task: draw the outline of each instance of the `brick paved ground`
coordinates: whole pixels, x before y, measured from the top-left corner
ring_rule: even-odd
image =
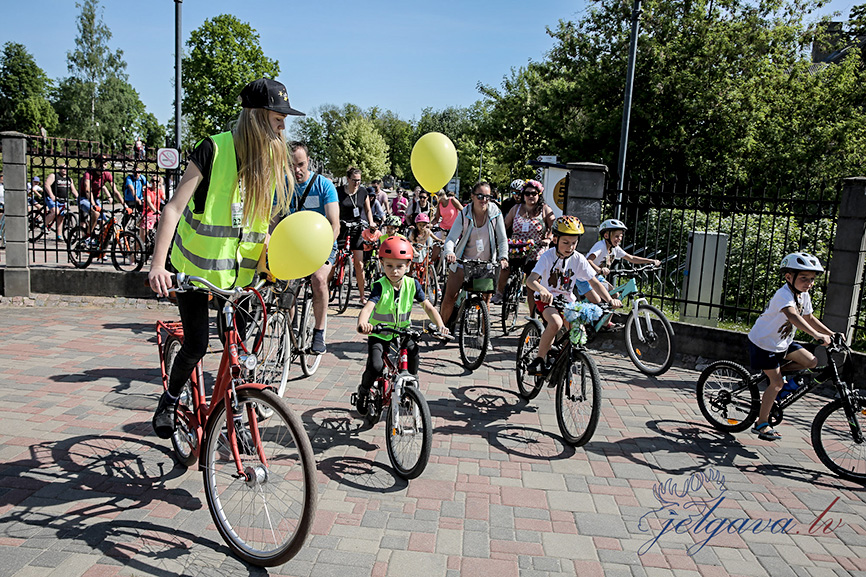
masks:
[[[303,418],[317,456],[319,505],[313,537],[295,560],[267,572],[233,559],[214,529],[205,505],[200,474],[175,466],[169,443],[151,435],[149,420],[160,390],[153,321],[173,316],[173,309],[135,301],[38,297],[30,301],[0,301],[0,408],[0,576],[229,575],[368,576],[551,576],[564,575],[707,576],[866,575],[866,507],[863,488],[835,479],[816,459],[808,441],[810,419],[825,399],[806,400],[781,425],[784,441],[770,445],[746,433],[734,436],[717,433],[703,422],[694,400],[695,371],[675,368],[658,380],[644,377],[620,353],[597,351],[604,384],[603,419],[590,445],[574,450],[561,443],[548,390],[528,405],[517,397],[513,376],[514,338],[497,337],[488,365],[470,375],[462,370],[455,345],[422,357],[422,382],[434,419],[434,449],[425,474],[407,484],[392,473],[384,445],[383,423],[367,430],[349,408],[349,396],[360,376],[366,349],[353,332],[353,317],[331,318],[330,352],[314,378],[293,380],[290,404]],[[725,498],[696,532],[661,528],[688,515],[687,500],[720,497],[720,489],[709,483],[715,472],[725,476]],[[723,519],[748,519],[744,534],[719,528]],[[667,480],[694,489],[687,498],[672,496]],[[663,511],[658,499],[666,494],[674,504]],[[819,525],[809,526],[832,503]],[[788,535],[779,531],[789,517]]]

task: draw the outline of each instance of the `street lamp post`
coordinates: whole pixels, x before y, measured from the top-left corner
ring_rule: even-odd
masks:
[[[615,213],[617,220],[621,217],[622,190],[625,182],[625,171],[632,96],[639,24],[639,18],[641,10],[641,0],[634,0],[633,8],[631,16],[632,24],[628,59],[621,132],[618,167],[617,203]]]
[[[175,0],[175,146],[179,151],[181,148],[181,103],[182,87],[181,83],[182,61],[182,4],[183,0]]]

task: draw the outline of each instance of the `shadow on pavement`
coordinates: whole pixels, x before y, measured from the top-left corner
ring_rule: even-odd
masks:
[[[104,380],[117,382],[114,390],[103,397],[102,402],[107,405],[114,408],[141,411],[154,410],[157,399],[162,390],[160,368],[110,368],[88,369],[81,373],[51,375],[49,378],[53,381],[61,383],[67,382],[71,383],[94,382]]]

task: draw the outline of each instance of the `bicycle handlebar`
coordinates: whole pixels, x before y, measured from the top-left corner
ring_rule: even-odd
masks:
[[[393,334],[399,336],[407,336],[417,342],[424,333],[430,334],[438,338],[450,340],[454,338],[441,332],[438,326],[434,324],[430,324],[427,328],[416,328],[410,327],[402,329],[389,327],[378,325],[373,327],[372,333],[381,334]]]
[[[247,292],[244,288],[238,287],[228,290],[218,287],[202,277],[194,276],[179,272],[174,275],[175,281],[178,287],[169,289],[168,292],[207,291],[226,297],[232,303]],[[267,277],[261,274],[259,280],[253,288],[257,290],[265,284]],[[191,283],[196,282],[205,285],[206,288],[197,287]]]
[[[610,270],[611,274],[626,276],[632,276],[648,272],[662,269],[661,265],[657,266],[651,263],[637,266],[630,268],[619,268]]]

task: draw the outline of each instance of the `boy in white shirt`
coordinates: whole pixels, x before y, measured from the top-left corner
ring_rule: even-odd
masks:
[[[600,240],[591,248],[586,257],[595,271],[601,276],[600,280],[606,282],[604,278],[610,273],[610,268],[615,260],[623,259],[633,264],[652,264],[657,267],[662,263],[658,260],[635,256],[628,253],[620,246],[627,228],[622,221],[615,219],[608,219],[601,223],[599,230]],[[588,284],[578,283],[579,294],[584,295],[592,302],[600,302],[597,295],[589,293],[590,289]]]
[[[770,381],[764,393],[757,422],[753,430],[761,439],[773,441],[782,438],[768,423],[769,415],[776,397],[783,387],[782,364],[786,372],[815,368],[817,362],[816,357],[793,340],[797,329],[809,334],[826,346],[832,341],[832,331],[812,315],[813,309],[808,292],[815,281],[816,275],[825,271],[818,259],[807,253],[800,252],[787,255],[781,262],[780,267],[786,283],[775,293],[770,302],[749,333],[749,347],[752,369],[764,371]]]
[[[585,229],[577,217],[565,215],[556,219],[553,229],[555,240],[554,246],[541,254],[535,266],[526,281],[526,286],[535,292],[536,308],[545,320],[547,324],[540,338],[537,356],[527,367],[527,373],[531,375],[545,374],[550,368],[544,360],[558,331],[565,323],[563,317],[555,307],[550,306],[555,295],[564,296],[570,303],[576,300],[573,290],[576,281],[585,281],[607,302],[615,308],[623,306],[620,301],[611,297],[606,288],[595,276],[595,271],[583,255],[574,251]]]

